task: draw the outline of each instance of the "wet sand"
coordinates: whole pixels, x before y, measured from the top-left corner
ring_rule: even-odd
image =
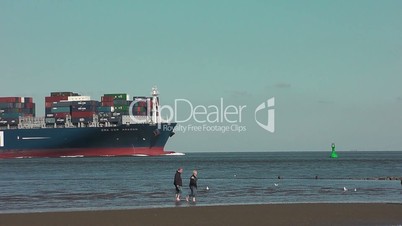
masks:
[[[29,213],[16,213],[0,214],[0,225],[4,226],[8,226],[28,225],[32,226],[61,225],[91,225],[102,226],[117,225],[121,226],[128,225],[171,225],[178,226],[199,225],[218,226],[228,225],[232,226],[261,225],[402,225],[402,204],[268,204],[264,205],[244,205],[222,206],[196,206],[169,208],[93,211],[61,212]]]

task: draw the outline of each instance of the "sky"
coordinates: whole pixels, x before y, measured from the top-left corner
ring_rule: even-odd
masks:
[[[402,1],[395,0],[307,1],[238,1],[234,0],[204,1],[45,1],[15,1],[1,0],[0,5],[0,96],[32,96],[37,104],[37,115],[44,115],[44,97],[53,91],[73,91],[99,99],[103,93],[128,93],[133,96],[149,95],[154,84],[159,88],[161,105],[172,106],[179,102],[177,114],[179,122],[192,115],[196,106],[220,105],[221,99],[225,108],[231,105],[244,107],[240,118],[236,114],[228,115],[230,122],[199,123],[195,119],[206,118],[205,114],[177,125],[194,130],[201,125],[201,131],[178,131],[168,142],[166,149],[182,152],[223,151],[260,151],[329,150],[332,142],[336,143],[338,151],[368,150],[377,151],[402,149]],[[268,117],[268,108],[255,112],[256,107],[273,97],[275,117]],[[275,121],[275,132],[266,131],[256,121],[264,124]],[[227,132],[207,131],[213,127],[233,126],[233,130]],[[177,99],[189,100],[190,104]],[[240,133],[236,128],[244,128]]]

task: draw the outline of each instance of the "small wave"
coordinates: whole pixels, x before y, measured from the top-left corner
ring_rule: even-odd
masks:
[[[186,153],[175,152],[173,153],[168,153],[164,155],[171,156],[184,156],[185,154]]]
[[[85,156],[83,155],[70,155],[66,156],[59,156],[62,158],[81,158]]]

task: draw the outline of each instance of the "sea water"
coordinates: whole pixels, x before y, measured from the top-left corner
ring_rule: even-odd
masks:
[[[61,158],[4,159],[0,160],[0,212],[29,212],[143,208],[189,206],[186,201],[174,202],[175,192],[173,184],[174,174],[178,167],[183,167],[183,197],[189,193],[188,182],[194,168],[198,170],[198,184],[197,205],[261,204],[266,203],[350,202],[361,203],[368,202],[389,203],[402,203],[402,186],[400,180],[389,180],[389,178],[402,177],[402,152],[356,152],[339,152],[339,159],[329,159],[330,152],[253,152],[231,153],[188,153],[184,156],[132,157]]]

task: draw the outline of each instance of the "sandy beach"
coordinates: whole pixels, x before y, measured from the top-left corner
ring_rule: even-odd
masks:
[[[178,226],[183,225],[204,225],[213,226],[232,225],[230,226],[241,225],[402,225],[402,204],[266,204],[264,205],[244,205],[222,206],[193,206],[187,207],[165,208],[123,210],[89,211],[63,212],[27,213],[16,213],[0,214],[0,225],[5,226],[9,226],[28,225],[32,226],[59,225],[95,225],[99,226],[120,225],[173,225]]]

